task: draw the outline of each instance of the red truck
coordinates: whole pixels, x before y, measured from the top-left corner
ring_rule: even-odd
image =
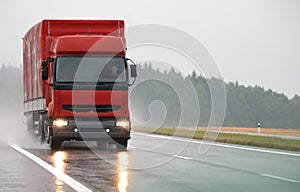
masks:
[[[47,141],[52,149],[59,149],[64,141],[97,141],[98,146],[102,146],[108,142],[115,142],[118,149],[126,149],[130,135],[131,126],[128,105],[128,88],[131,80],[136,80],[136,67],[132,61],[126,58],[126,49],[123,20],[43,20],[32,27],[23,38],[23,71],[24,93],[24,114],[27,118],[27,131],[42,142]]]

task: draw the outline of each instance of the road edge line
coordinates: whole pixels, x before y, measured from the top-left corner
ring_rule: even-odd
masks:
[[[177,141],[193,143],[199,144],[210,145],[220,147],[236,149],[241,150],[259,152],[272,154],[281,155],[297,157],[300,157],[300,153],[295,153],[279,151],[263,149],[254,148],[250,147],[245,147],[236,145],[214,142],[203,141],[203,140],[198,141],[195,139],[188,139],[172,136],[161,135],[155,134],[149,134],[138,132],[134,132],[133,134],[141,135],[151,137],[163,139],[171,139]]]
[[[258,175],[262,176],[275,179],[279,180],[286,181],[293,183],[299,183],[300,181],[299,181],[292,179],[282,177],[268,174],[260,174]]]
[[[38,157],[16,145],[10,144],[11,147],[17,151],[33,161],[61,180],[69,186],[78,192],[92,192],[92,190],[91,190],[85,186],[69,176],[62,172],[57,170],[57,169],[52,166]]]
[[[173,155],[173,157],[186,160],[192,160],[192,158],[184,156],[178,155]]]

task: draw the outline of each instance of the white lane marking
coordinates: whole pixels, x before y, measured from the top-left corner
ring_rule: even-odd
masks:
[[[290,182],[295,183],[300,183],[300,181],[295,180],[287,178],[276,176],[268,174],[258,174],[262,176],[271,178],[281,180]]]
[[[300,157],[300,154],[298,153],[294,153],[278,151],[261,149],[247,147],[237,146],[226,144],[215,143],[202,141],[197,141],[193,139],[187,140],[189,139],[184,139],[176,137],[170,136],[164,136],[151,134],[139,133],[134,132],[134,134],[146,136],[157,138],[174,140],[177,141],[195,143],[200,144],[211,145],[220,147],[237,149],[242,150],[258,152],[274,154],[281,155],[292,156],[296,157]]]
[[[191,160],[192,158],[178,155],[173,155],[173,157],[182,159],[187,160]]]
[[[45,169],[57,177],[72,188],[78,192],[92,192],[91,190],[86,187],[69,176],[62,172],[56,169],[52,166],[47,163],[41,159],[27,151],[18,146],[14,145],[11,145],[12,148],[26,156]]]
[[[192,158],[179,155],[172,155],[173,157],[182,159],[187,160],[191,160]],[[141,150],[148,151],[156,153],[158,151],[153,150],[145,149],[137,147],[132,146],[129,148],[136,149],[140,149]],[[166,155],[170,155],[172,154],[168,154],[164,153]]]

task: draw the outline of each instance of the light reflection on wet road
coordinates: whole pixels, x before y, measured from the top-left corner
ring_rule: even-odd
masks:
[[[129,173],[128,168],[130,152],[128,151],[118,151],[115,149],[98,150],[96,147],[91,150],[85,145],[82,143],[66,143],[62,149],[58,151],[52,151],[49,149],[27,149],[28,151],[44,160],[60,171],[68,175],[81,183],[93,191],[112,191],[127,192],[129,183]],[[66,192],[62,189],[66,184],[57,177],[55,182],[56,186],[56,192]]]
[[[115,150],[99,150],[98,152],[110,157],[110,163],[104,160],[97,156],[85,146],[75,147],[65,147],[61,150],[52,153],[50,149],[29,149],[30,152],[35,155],[52,165],[59,171],[63,172],[84,185],[93,191],[115,191],[126,192],[128,185],[128,172],[126,168],[126,160],[128,163],[128,152],[119,152]],[[65,184],[60,179],[56,178],[55,185],[56,183],[56,192],[65,192],[63,188]]]
[[[64,161],[67,157],[67,153],[62,151],[59,151],[55,152],[52,156],[54,162],[54,166],[58,172],[65,172],[65,165]],[[66,192],[63,189],[64,182],[58,178],[56,177],[55,183],[56,185],[56,192]]]
[[[128,170],[127,172],[128,161],[129,161],[127,152],[121,152],[118,154],[119,168],[119,173],[118,188],[119,192],[125,192],[127,191],[128,183]]]
[[[54,167],[59,171],[63,172],[88,188],[95,192],[102,191],[115,191],[119,192],[136,191],[229,191],[298,191],[300,184],[300,157],[270,154],[252,151],[247,151],[218,147],[213,147],[208,153],[203,156],[198,155],[199,144],[191,144],[179,155],[174,158],[174,152],[176,148],[181,148],[182,146],[178,141],[166,142],[162,139],[137,135],[136,134],[130,142],[129,151],[117,151],[114,146],[104,150],[100,150],[95,147],[90,149],[85,145],[81,143],[65,143],[61,151],[51,151],[48,146],[36,147],[37,148],[22,146],[28,151],[45,161]],[[74,191],[65,183],[52,175],[54,182],[50,182],[49,175],[45,169],[43,174],[40,169],[35,168],[30,171],[36,176],[30,180],[35,187],[33,190],[29,187],[17,191],[45,191],[68,192]],[[266,175],[277,176],[284,178],[289,178],[294,180],[281,180],[269,177],[265,177]],[[27,186],[29,182],[24,182],[20,184]],[[161,145],[162,141],[167,144]],[[0,186],[0,191],[4,191]],[[28,166],[28,163],[23,165]],[[154,147],[158,145],[161,147]]]

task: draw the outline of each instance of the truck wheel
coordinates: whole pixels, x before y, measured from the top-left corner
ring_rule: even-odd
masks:
[[[126,150],[128,143],[128,139],[124,138],[118,138],[120,139],[116,139],[117,150],[122,150],[120,151]]]
[[[44,126],[45,126],[43,119],[41,121],[40,119],[39,126],[39,142],[42,144],[45,142],[46,138],[44,130]]]
[[[50,148],[53,149],[60,149],[62,142],[60,139],[51,137],[50,140]]]
[[[29,116],[28,114],[27,119],[27,133],[30,138],[34,138],[33,122],[33,120],[32,116]]]
[[[44,143],[46,139],[45,140],[45,136],[44,132],[41,132],[38,138],[38,139],[41,145],[42,144]]]

